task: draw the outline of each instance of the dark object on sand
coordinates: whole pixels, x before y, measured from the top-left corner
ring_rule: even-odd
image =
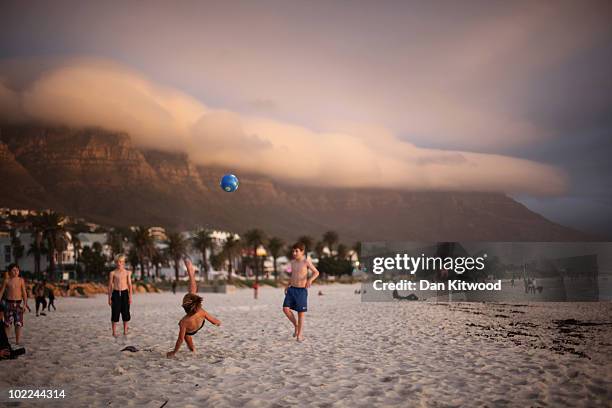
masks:
[[[26,352],[25,348],[13,349],[9,343],[8,338],[4,329],[0,329],[0,350],[9,350],[9,355],[5,357],[0,358],[1,359],[15,359],[19,356],[25,354]]]
[[[160,407],[160,408],[164,408],[168,402],[170,400],[166,400]]]
[[[21,355],[25,355],[26,351],[24,347],[16,349],[11,350],[11,353],[9,359],[15,359],[19,356]]]
[[[134,346],[128,346],[121,350],[122,352],[125,351],[136,352],[139,350]]]
[[[393,297],[394,299],[403,300],[415,301],[419,299],[418,298],[416,295],[412,294],[410,294],[406,296],[400,296],[397,290],[394,290],[393,293]]]

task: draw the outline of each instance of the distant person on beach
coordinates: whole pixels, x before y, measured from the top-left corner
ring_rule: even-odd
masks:
[[[54,304],[55,297],[54,292],[54,288],[49,288],[48,291],[48,298],[49,300],[47,309],[50,313],[51,309],[52,306],[55,312],[56,310],[56,308]]]
[[[46,281],[43,280],[43,282],[37,282],[33,289],[33,293],[35,300],[36,316],[39,316],[39,308],[42,306],[40,313],[40,315],[46,316],[45,310],[47,306],[45,295],[45,291]]]
[[[207,320],[214,325],[221,326],[221,321],[217,319],[201,307],[203,299],[197,295],[197,285],[195,279],[195,270],[192,263],[188,258],[184,260],[189,277],[189,292],[183,298],[182,306],[186,314],[179,322],[179,334],[174,349],[166,354],[168,358],[174,357],[179,350],[184,340],[190,351],[195,352],[195,348],[192,337],[202,328]]]
[[[172,281],[172,290],[173,294],[176,294],[176,291],[177,283],[176,279]]]
[[[24,280],[19,275],[19,269],[18,265],[13,263],[8,266],[9,275],[4,281],[0,290],[0,300],[6,292],[6,305],[4,308],[3,316],[6,335],[8,337],[10,330],[10,326],[14,324],[15,330],[15,338],[16,344],[20,344],[21,336],[23,325],[23,314],[27,304],[27,292]]]
[[[294,327],[294,331],[293,335],[299,343],[304,340],[303,331],[303,327],[306,311],[307,313],[307,303],[308,289],[317,278],[319,276],[319,272],[305,253],[305,247],[303,243],[295,243],[292,248],[293,259],[291,262],[291,274],[289,284],[285,289],[285,298],[283,304],[283,311]],[[297,312],[298,317],[297,322],[292,310]],[[312,276],[308,279],[308,270],[312,271]]]
[[[120,254],[117,258],[117,269],[110,272],[108,286],[108,303],[111,308],[112,335],[116,337],[116,326],[119,321],[120,314],[123,322],[124,335],[128,335],[128,323],[131,319],[130,312],[130,306],[132,302],[132,289],[131,272],[125,269],[126,256]]]
[[[259,286],[258,282],[254,282],[252,286],[252,287],[254,291],[254,299],[258,299],[258,292]]]

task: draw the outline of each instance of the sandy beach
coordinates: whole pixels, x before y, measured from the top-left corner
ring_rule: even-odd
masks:
[[[87,299],[63,298],[57,300],[58,311],[41,318],[27,313],[24,344],[29,354],[16,360],[1,362],[0,389],[51,386],[66,390],[65,406],[123,407],[128,406],[174,407],[270,407],[299,406],[336,407],[408,406],[427,407],[470,406],[609,406],[612,395],[612,303],[538,303],[504,304],[412,302],[363,303],[354,292],[360,285],[319,286],[310,291],[304,343],[296,343],[291,336],[292,329],[281,310],[283,290],[264,287],[255,301],[250,290],[239,290],[233,294],[205,294],[204,308],[224,322],[220,328],[207,324],[194,339],[198,352],[194,355],[184,347],[174,360],[164,356],[174,345],[182,312],[180,305],[182,294],[135,294],[130,335],[113,338],[110,333],[110,311],[105,295]],[[130,344],[140,349],[135,353],[119,351]],[[18,406],[43,406],[44,402],[29,402]],[[315,296],[320,288],[325,296]]]

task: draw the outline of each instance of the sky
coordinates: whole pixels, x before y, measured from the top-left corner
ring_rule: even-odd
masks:
[[[499,191],[509,194],[532,209],[557,222],[609,236],[612,229],[612,75],[612,3],[608,1],[434,1],[430,2],[380,1],[138,2],[1,2],[0,7],[0,114],[3,121],[39,120],[77,125],[98,125],[129,132],[140,146],[187,152],[198,163],[219,165],[239,171],[257,171],[290,182],[338,187],[376,187],[424,190]]]

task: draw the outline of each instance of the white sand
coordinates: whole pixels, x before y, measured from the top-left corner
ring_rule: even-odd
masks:
[[[292,329],[280,309],[283,297],[281,289],[263,288],[256,302],[248,289],[229,295],[205,294],[205,308],[224,322],[220,328],[207,324],[195,338],[197,356],[183,348],[176,359],[166,359],[164,354],[173,347],[182,313],[180,306],[181,294],[137,294],[134,298],[130,336],[113,339],[110,334],[110,310],[103,295],[92,299],[57,299],[58,311],[41,318],[26,314],[25,342],[29,354],[14,361],[1,361],[0,388],[42,385],[67,389],[66,406],[142,406],[159,407],[167,400],[167,407],[282,407],[291,405],[328,407],[417,406],[609,406],[612,399],[612,325],[578,326],[555,324],[553,320],[573,318],[582,321],[611,322],[612,303],[497,305],[476,303],[436,304],[424,302],[364,303],[352,292],[359,286],[322,286],[325,296],[315,296],[319,288],[311,289],[304,343],[296,343],[291,336]],[[152,351],[120,352],[127,344]]]

